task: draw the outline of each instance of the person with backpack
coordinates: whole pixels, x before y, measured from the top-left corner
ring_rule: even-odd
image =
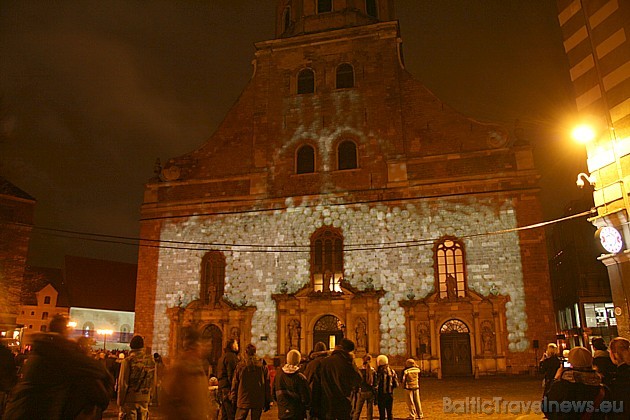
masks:
[[[144,353],[144,341],[143,337],[139,335],[135,335],[130,342],[130,346],[131,350],[126,358],[122,359],[118,381],[118,389],[117,402],[121,419],[142,420],[148,419],[149,413],[149,405],[154,388],[155,390],[156,370],[155,363],[152,355]]]
[[[393,406],[393,394],[394,390],[398,385],[398,380],[395,371],[389,366],[387,356],[383,355],[379,355],[377,358],[377,371],[376,394],[379,412],[379,420],[383,420],[386,418],[389,420],[393,420],[392,412]]]
[[[287,354],[287,362],[282,368],[278,370],[273,389],[274,400],[277,401],[279,419],[288,419],[301,420],[306,418],[307,411],[310,407],[310,390],[308,382],[305,376],[299,372],[300,367],[301,355],[299,351],[295,350],[290,350]]]

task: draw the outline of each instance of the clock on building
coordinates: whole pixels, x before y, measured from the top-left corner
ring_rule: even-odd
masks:
[[[596,231],[595,236],[604,250],[609,253],[615,254],[621,251],[623,247],[623,242],[622,237],[620,233],[616,228],[609,226],[604,227],[600,228]]]

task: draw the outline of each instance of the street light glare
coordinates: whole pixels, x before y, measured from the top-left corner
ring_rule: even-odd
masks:
[[[594,130],[591,126],[587,125],[578,125],[572,132],[572,137],[577,141],[581,143],[587,143],[593,140],[596,135]]]

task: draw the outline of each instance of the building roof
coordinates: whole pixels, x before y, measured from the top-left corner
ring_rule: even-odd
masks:
[[[10,182],[4,178],[5,177],[0,176],[0,195],[4,195],[30,200],[34,200],[36,199]]]
[[[68,301],[63,282],[62,270],[55,268],[48,268],[27,266],[24,273],[24,278],[21,297],[21,305],[37,305],[37,298],[36,293],[43,289],[47,284],[51,284],[58,292],[57,303],[57,307],[68,307]]]
[[[86,258],[74,256],[65,256],[64,285],[67,291],[70,307],[126,311],[134,312],[135,308],[135,298],[137,265],[119,262]]]

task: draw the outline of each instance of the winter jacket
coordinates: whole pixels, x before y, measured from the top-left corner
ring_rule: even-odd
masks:
[[[358,369],[362,380],[359,386],[359,391],[364,392],[370,392],[368,391],[374,392],[376,383],[376,372],[374,368],[368,363],[364,363],[362,367]]]
[[[608,350],[595,350],[593,356],[593,368],[602,376],[602,380],[603,384],[608,385],[610,384],[615,374],[616,368],[610,357]]]
[[[161,410],[168,420],[192,420],[205,419],[209,412],[209,398],[208,381],[204,369],[203,361],[193,349],[178,355],[173,364],[166,372],[162,381]]]
[[[252,356],[246,356],[237,366],[232,382],[232,386],[230,398],[234,405],[239,408],[252,409],[261,409],[268,410],[271,402],[271,391],[268,370],[266,364],[257,355]]]
[[[90,413],[106,410],[113,391],[113,379],[101,364],[79,351],[77,344],[56,333],[43,333],[34,337],[32,351],[23,371],[23,377],[14,389],[4,415],[4,420],[23,419],[73,419],[81,413]]]
[[[17,371],[13,354],[6,346],[0,344],[0,392],[9,392],[15,385],[17,381]]]
[[[309,385],[305,376],[299,372],[299,367],[286,364],[281,370],[279,368],[275,381],[273,395],[278,407],[278,419],[304,419],[311,402]]]
[[[611,397],[607,387],[601,384],[601,378],[599,374],[593,370],[589,369],[567,369],[562,372],[561,378],[553,382],[545,399],[543,399],[542,410],[548,418],[552,420],[559,419],[581,419],[587,408],[591,407],[595,409],[599,408],[603,400],[608,402],[605,404],[610,404]],[[605,419],[607,414],[599,412],[592,412],[591,420]],[[571,402],[572,409],[568,412],[563,412],[561,404],[564,402]]]
[[[333,351],[330,356],[322,360],[313,380],[313,389],[318,388],[322,391],[319,395],[313,392],[313,400],[311,413],[320,418],[335,418],[342,419],[349,418],[352,410],[351,396],[352,390],[361,383],[361,377],[351,355],[347,352],[339,349]]]
[[[630,364],[624,364],[617,366],[616,374],[610,385],[611,394],[611,398],[613,402],[613,408],[619,408],[623,403],[623,411],[615,413],[610,417],[614,419],[622,419],[626,420],[630,419]]]
[[[121,364],[121,368],[118,380],[118,388],[117,403],[120,407],[126,403],[149,403],[155,386],[156,376],[156,367],[152,356],[145,353],[143,349],[130,350],[129,356],[124,359]]]
[[[322,360],[331,354],[327,351],[315,352],[311,353],[309,357],[309,362],[304,366],[302,371],[310,384],[312,383],[313,377],[315,373],[318,369]]]
[[[403,388],[409,390],[414,390],[419,389],[419,381],[421,372],[419,368],[414,366],[407,368],[403,371],[402,382]]]
[[[218,363],[217,370],[217,377],[219,384],[219,389],[224,389],[231,390],[232,381],[236,367],[238,363],[238,354],[233,351],[227,351],[220,359]]]
[[[393,394],[393,390],[398,386],[398,382],[397,375],[394,370],[389,367],[389,365],[380,365],[377,370],[377,376],[376,389],[377,395],[386,394]]]

